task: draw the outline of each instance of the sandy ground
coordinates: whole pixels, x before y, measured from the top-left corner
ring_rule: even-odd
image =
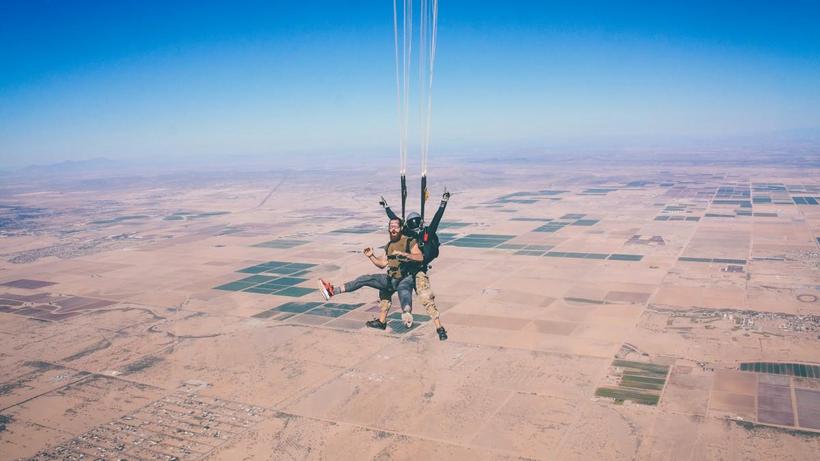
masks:
[[[614,169],[513,164],[441,167],[431,178],[430,216],[445,183],[454,193],[439,233],[448,241],[429,274],[449,340],[440,342],[420,302],[415,308],[416,322],[409,331],[393,320],[385,332],[363,327],[377,313],[375,291],[365,289],[336,297],[327,305],[315,289],[318,276],[339,283],[377,270],[360,253],[361,248],[386,244],[386,218],[377,203],[379,194],[398,204],[398,193],[382,186],[398,182],[386,173],[362,170],[166,177],[120,183],[17,181],[0,191],[1,205],[40,209],[32,218],[21,208],[0,243],[0,459],[268,459],[811,459],[820,453],[820,374],[806,370],[820,358],[820,206],[794,204],[792,197],[820,197],[820,171],[783,168],[638,167]],[[599,389],[625,390],[629,378],[660,384],[647,392],[657,403],[602,396]],[[648,374],[629,366],[659,367]],[[780,373],[764,364],[784,364]]]

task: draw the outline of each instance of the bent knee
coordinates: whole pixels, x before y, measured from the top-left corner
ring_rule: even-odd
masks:
[[[420,288],[417,292],[417,294],[419,298],[423,302],[426,300],[433,300],[435,299],[435,295],[433,291],[427,287],[423,287],[425,288]]]

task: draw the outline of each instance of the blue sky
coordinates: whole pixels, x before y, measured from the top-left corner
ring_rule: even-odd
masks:
[[[0,167],[104,157],[137,158],[254,155],[278,156],[320,152],[340,155],[352,152],[395,153],[397,142],[391,1],[236,2],[54,1],[0,2]],[[583,6],[545,2],[495,2],[440,0],[431,155],[483,146],[506,148],[614,140],[625,145],[660,139],[672,140],[757,135],[820,128],[820,6],[815,2],[788,2],[778,6],[770,2],[591,2]]]

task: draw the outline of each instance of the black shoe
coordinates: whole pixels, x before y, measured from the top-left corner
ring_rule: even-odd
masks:
[[[372,319],[374,320],[367,321],[366,324],[367,327],[381,329],[381,330],[385,330],[387,325],[386,323],[381,321],[378,319]]]
[[[437,332],[440,340],[443,341],[448,339],[447,333],[444,327],[443,326],[436,329]]]

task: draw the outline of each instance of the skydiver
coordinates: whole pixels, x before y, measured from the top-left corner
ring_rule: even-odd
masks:
[[[415,275],[415,289],[422,303],[433,320],[440,340],[447,340],[447,333],[439,320],[440,315],[435,303],[435,295],[431,287],[428,272],[430,262],[439,255],[439,242],[436,232],[444,213],[447,204],[451,194],[445,190],[438,208],[429,226],[422,227],[421,215],[414,212],[408,214],[403,233],[417,241],[424,257]],[[384,208],[390,220],[399,218],[391,209],[385,199],[381,197],[380,205]]]
[[[402,233],[402,219],[395,217],[390,219],[388,230],[390,241],[384,246],[385,256],[376,258],[371,247],[365,248],[362,253],[376,266],[382,269],[387,268],[387,273],[364,275],[342,285],[336,286],[327,281],[319,279],[320,291],[326,301],[332,297],[342,293],[355,291],[363,287],[370,287],[379,290],[380,308],[379,318],[367,321],[365,326],[384,330],[387,326],[386,321],[387,315],[392,305],[392,294],[397,292],[402,310],[402,321],[408,329],[413,325],[412,306],[412,294],[416,272],[423,259],[423,255],[418,245],[414,239]]]

